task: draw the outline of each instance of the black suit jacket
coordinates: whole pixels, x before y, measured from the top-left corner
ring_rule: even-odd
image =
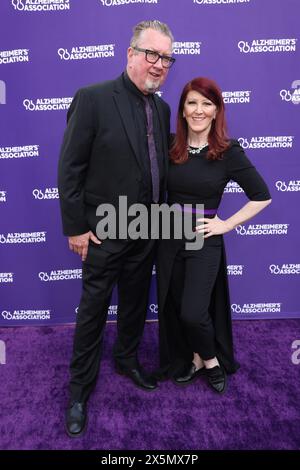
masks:
[[[67,117],[67,128],[65,132],[59,161],[58,178],[58,185],[64,234],[69,236],[82,234],[90,230],[95,231],[96,217],[90,217],[91,209],[94,215],[96,206],[102,203],[109,203],[117,207],[119,195],[125,195],[128,199],[128,205],[138,202],[138,198],[142,173],[142,164],[138,150],[138,141],[134,124],[127,90],[124,86],[123,77],[121,76],[115,80],[104,82],[80,89],[76,94],[69,109]],[[170,108],[162,99],[154,94],[163,140],[163,161],[158,161],[161,179],[161,195],[165,192],[167,175]]]

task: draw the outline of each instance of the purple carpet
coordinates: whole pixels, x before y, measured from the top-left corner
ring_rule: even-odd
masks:
[[[89,424],[87,432],[82,438],[71,439],[66,436],[64,429],[64,410],[67,403],[68,366],[72,345],[73,327],[53,327],[0,329],[0,339],[6,343],[6,364],[0,364],[1,394],[0,449],[87,449],[202,450],[241,449],[245,450],[268,449],[300,449],[300,364],[293,364],[291,346],[294,340],[300,339],[300,320],[264,320],[258,321],[234,321],[234,333],[236,352],[241,368],[234,376],[230,376],[228,390],[225,395],[219,396],[209,389],[203,377],[184,389],[169,382],[161,383],[159,389],[149,393],[138,389],[128,379],[113,372],[112,347],[116,332],[115,324],[107,324],[103,359],[97,387],[89,402]],[[157,366],[157,323],[148,323],[145,328],[144,340],[140,352],[141,363],[150,370]]]

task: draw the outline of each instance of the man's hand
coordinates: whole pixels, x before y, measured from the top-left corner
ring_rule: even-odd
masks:
[[[103,243],[94,235],[92,231],[87,232],[87,233],[75,236],[72,236],[68,238],[69,244],[69,248],[75,253],[79,254],[79,256],[81,256],[82,261],[85,261],[87,255],[89,243],[90,238],[94,243],[99,244]]]

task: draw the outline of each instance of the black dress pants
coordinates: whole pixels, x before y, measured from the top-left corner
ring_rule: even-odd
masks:
[[[177,252],[173,267],[168,294],[169,298],[167,301],[172,303],[183,329],[187,343],[191,351],[196,352],[205,360],[211,359],[216,356],[215,337],[215,333],[212,319],[209,313],[209,306],[213,289],[217,276],[220,265],[222,249],[218,244],[214,245],[204,244],[201,250],[185,250],[184,246]]]
[[[118,293],[117,338],[114,348],[114,358],[116,363],[130,368],[137,367],[137,350],[142,336],[147,310],[148,298],[155,252],[155,242],[151,240],[145,240],[115,241],[116,250],[109,247],[114,246],[114,241],[104,241],[100,246],[90,242],[87,259],[83,264],[82,285],[82,294],[78,312],[74,338],[73,353],[70,367],[71,375],[70,386],[71,400],[86,401],[95,385],[97,379],[100,363],[104,329],[113,288],[116,283],[118,284]]]

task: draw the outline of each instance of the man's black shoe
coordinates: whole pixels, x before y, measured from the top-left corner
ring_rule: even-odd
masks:
[[[79,437],[85,432],[87,424],[87,414],[86,403],[79,402],[73,401],[75,402],[71,402],[66,412],[66,430],[67,434],[71,437]]]
[[[157,382],[155,378],[145,374],[139,366],[138,366],[134,368],[126,368],[119,365],[116,365],[116,372],[121,375],[124,375],[128,377],[132,380],[135,385],[147,391],[151,391],[157,388]]]
[[[208,381],[208,382],[212,389],[221,394],[225,392],[227,383],[227,378],[225,370],[221,367],[219,366],[215,366],[215,367],[208,369],[206,369],[206,374]]]
[[[205,367],[203,367],[197,370],[195,365],[192,361],[192,363],[185,366],[180,372],[173,376],[173,379],[177,385],[188,385],[188,384],[193,382],[196,378],[204,374],[205,374]]]

